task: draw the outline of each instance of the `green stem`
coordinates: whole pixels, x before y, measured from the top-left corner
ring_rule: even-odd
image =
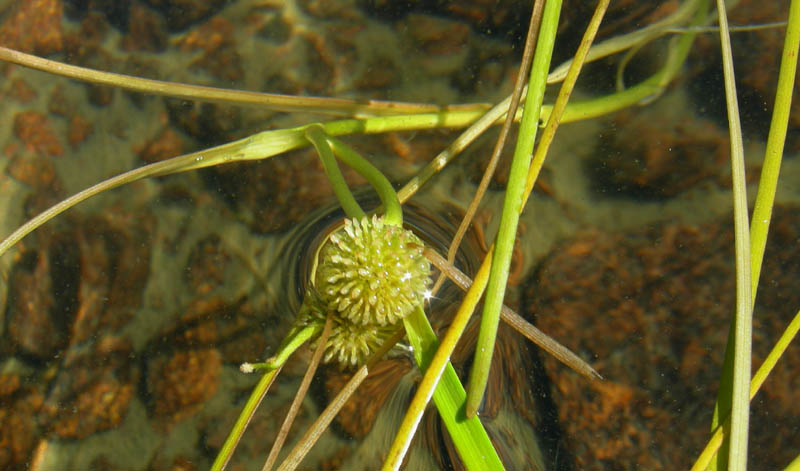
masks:
[[[0,256],[25,236],[46,222],[68,209],[93,196],[111,189],[145,178],[166,175],[234,162],[265,159],[309,144],[305,135],[306,125],[295,128],[264,131],[243,139],[205,150],[184,155],[138,168],[110,178],[88,188],[58,203],[21,226],[0,243]],[[658,95],[680,69],[690,49],[695,33],[689,32],[677,38],[678,46],[671,48],[666,64],[656,75],[635,86],[618,93],[592,100],[569,103],[560,122],[572,122],[599,116],[639,103],[649,97]],[[322,124],[326,132],[333,136],[361,133],[372,134],[387,132],[443,128],[460,128],[470,125],[487,113],[482,109],[468,109],[456,107],[450,107],[443,111],[411,115],[339,120]],[[427,166],[399,192],[401,201],[407,200],[430,178],[445,166],[456,154],[481,133],[483,129],[473,132],[457,146],[452,144],[446,151]],[[700,0],[692,26],[705,22],[708,0]],[[506,111],[497,109],[485,127],[496,123]],[[547,120],[552,107],[543,105],[541,113],[542,120]]]
[[[308,125],[305,133],[307,138],[314,146],[320,158],[329,181],[338,200],[345,212],[349,218],[361,219],[367,216],[355,199],[341,172],[337,163],[330,144],[327,139],[329,137],[325,132],[323,127],[318,124]]]
[[[468,290],[441,343],[432,357],[414,396],[397,431],[393,442],[387,457],[384,469],[398,469],[409,447],[424,412],[449,362],[450,357],[483,293],[488,280],[489,264],[484,263],[476,275],[474,283]],[[491,252],[486,257],[491,259]]]
[[[294,351],[311,338],[319,334],[323,327],[322,322],[309,325],[292,331],[273,357],[266,362],[273,368],[264,374],[251,393],[236,422],[229,433],[212,466],[210,471],[221,471],[225,468],[253,415],[268,391],[272,383],[282,367]]]
[[[520,213],[524,202],[522,198],[534,143],[546,81],[553,49],[561,5],[561,0],[548,0],[545,6],[537,47],[531,73],[519,135],[511,166],[494,253],[481,321],[480,330],[468,387],[466,410],[467,417],[474,417],[482,400],[488,377],[500,315]]]
[[[731,147],[731,162],[734,216],[736,274],[736,312],[730,328],[734,332],[732,389],[730,398],[731,410],[731,421],[728,460],[728,468],[737,471],[745,471],[747,464],[748,432],[749,428],[749,405],[748,388],[751,378],[752,311],[750,272],[751,274],[749,230],[744,157],[731,48],[724,0],[717,0],[721,44]]]
[[[797,67],[798,51],[800,44],[800,0],[791,0],[786,30],[786,34],[780,67],[775,102],[757,194],[751,224],[751,270],[752,298],[755,299],[767,238],[769,225],[777,186],[790,111]]]
[[[472,471],[495,471],[505,469],[478,417],[466,418],[463,407],[466,398],[466,394],[452,365],[448,362],[432,396],[440,416],[446,427],[466,468]],[[416,361],[421,371],[426,371],[437,350],[439,343],[421,307],[418,307],[404,319],[404,324],[409,340],[413,347]],[[399,466],[395,466],[387,461],[382,470],[400,470]]]
[[[761,267],[767,239],[769,225],[778,179],[790,108],[797,61],[798,47],[800,43],[800,0],[791,0],[775,102],[764,161],[750,229],[751,240],[750,261],[751,310],[754,306]],[[734,329],[731,329],[728,338],[716,405],[712,422],[712,430],[717,429],[722,419],[729,415],[731,402],[734,361]],[[727,444],[723,444],[717,459],[711,463],[713,469],[726,467],[727,453]]]
[[[340,159],[366,179],[376,191],[384,207],[386,223],[397,226],[402,226],[402,209],[396,192],[387,178],[376,168],[369,162],[356,152],[342,142],[332,137],[328,136],[327,141],[333,150]]]
[[[455,444],[462,459],[471,470],[495,470],[504,469],[480,421],[476,417],[470,420],[464,419],[461,409],[465,396],[464,390],[452,366],[448,361],[447,367],[433,394],[435,403],[442,419]],[[327,135],[322,125],[314,124],[307,126],[306,135],[317,149],[324,163],[331,160],[331,150],[345,163],[355,170],[371,184],[378,194],[385,209],[385,219],[388,224],[402,226],[402,209],[397,194],[389,181],[381,172],[365,159],[342,142]],[[407,333],[414,348],[418,365],[422,372],[426,369],[438,346],[438,341],[421,307],[419,306],[404,320]],[[360,211],[337,167],[334,172],[328,172],[332,185],[340,190],[335,193],[343,205],[352,203]],[[383,469],[399,469],[399,463],[392,465],[387,463]],[[353,217],[349,210],[348,216]],[[336,166],[332,161],[332,167]]]
[[[785,471],[800,471],[800,454],[798,454],[795,458],[785,469]]]
[[[42,58],[0,46],[0,60],[74,79],[152,95],[161,95],[190,100],[238,105],[254,105],[266,109],[289,112],[310,112],[363,117],[437,112],[444,110],[441,106],[426,104],[338,98],[287,95],[218,88],[155,80],[85,68]],[[450,105],[446,109],[486,109],[487,105]]]
[[[750,384],[749,398],[752,400],[776,365],[800,329],[800,311],[798,311],[769,353],[766,358],[753,377]],[[712,460],[723,443],[724,431],[730,429],[730,418],[727,410],[721,421],[723,425],[715,427],[714,433],[703,451],[691,469],[693,471],[704,471],[715,466]]]

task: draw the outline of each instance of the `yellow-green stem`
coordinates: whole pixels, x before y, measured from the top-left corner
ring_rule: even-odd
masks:
[[[504,296],[520,213],[524,203],[522,198],[540,115],[540,111],[556,34],[561,5],[561,0],[548,0],[545,6],[533,64],[518,138],[510,170],[498,233],[496,239],[493,261],[483,309],[479,334],[469,381],[466,408],[467,417],[474,417],[481,403],[488,378],[492,355]]]
[[[752,400],[781,357],[800,329],[800,311],[798,311],[795,316],[786,328],[768,355],[751,380],[749,392],[749,399]],[[722,421],[723,426],[717,426],[714,431],[713,435],[693,466],[691,471],[704,471],[710,468],[713,463],[712,460],[721,446],[724,438],[724,430],[729,429],[730,421],[730,417],[726,413]]]
[[[488,278],[491,261],[490,252],[478,272],[472,285],[469,289],[442,341],[427,369],[407,410],[403,420],[397,431],[384,466],[384,470],[391,470],[399,468],[408,449],[424,412],[447,365],[450,357],[484,291]]]
[[[300,329],[295,329],[288,337],[275,355],[267,362],[274,368],[264,374],[253,390],[237,420],[229,433],[212,466],[210,471],[221,471],[225,468],[253,415],[260,404],[283,365],[293,352],[309,339],[317,335],[323,328],[323,323],[315,323]]]

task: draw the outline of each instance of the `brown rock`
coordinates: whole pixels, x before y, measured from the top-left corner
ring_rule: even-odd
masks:
[[[93,126],[91,122],[76,113],[70,118],[67,137],[67,141],[73,149],[77,149],[93,132]]]
[[[144,163],[152,163],[180,155],[186,152],[187,145],[184,139],[175,131],[169,127],[164,127],[157,136],[134,149]]]
[[[116,68],[114,56],[104,49],[101,43],[90,41],[79,33],[75,33],[67,36],[65,39],[65,49],[70,59],[71,64],[103,71],[115,71]],[[94,84],[86,84],[89,102],[94,105],[100,107],[111,105],[116,91],[113,87]]]
[[[61,0],[32,0],[21,2],[15,2],[5,17],[5,21],[0,25],[0,43],[7,47],[25,52],[44,56],[62,51],[63,45],[63,35],[61,23],[63,12],[63,5]]]
[[[42,397],[40,393],[33,389],[26,388],[22,394],[16,394],[14,398],[0,397],[0,469],[9,470],[21,470],[28,469],[30,458],[37,441],[38,431],[35,416],[42,403]],[[2,381],[11,380],[5,374]]]
[[[12,269],[7,309],[8,334],[12,344],[26,355],[32,355],[41,359],[50,359],[61,349],[65,347],[67,341],[66,328],[74,317],[76,306],[76,294],[74,282],[75,270],[69,266],[75,264],[78,255],[69,240],[61,235],[47,240],[43,248],[36,250],[24,250],[20,258]]]
[[[727,134],[710,121],[684,116],[666,121],[649,109],[636,109],[619,113],[613,118],[612,127],[617,131],[602,135],[600,146],[592,159],[587,162],[587,169],[592,176],[598,191],[605,193],[620,193],[653,198],[661,198],[674,196],[705,180],[716,178],[729,158],[729,147]]]
[[[174,99],[165,99],[170,121],[178,129],[195,138],[201,143],[207,145],[217,145],[234,139],[240,130],[242,121],[240,108],[210,103],[203,103],[186,101]]]
[[[574,455],[579,469],[595,470],[618,469],[635,464],[645,469],[687,469],[706,442],[727,334],[727,328],[734,305],[733,241],[729,217],[699,226],[664,224],[620,234],[588,233],[563,244],[541,265],[528,291],[539,328],[590,360],[607,381],[590,383],[546,356],[545,363],[555,387],[553,392],[561,424],[565,426],[569,452]],[[793,314],[799,298],[795,290],[785,289],[800,272],[796,240],[800,231],[797,208],[776,211],[774,227],[779,228],[772,255],[765,258],[765,291],[759,292],[754,325],[754,356],[762,359]],[[795,409],[787,406],[800,400],[796,389],[790,391],[781,381],[792,383],[787,371],[798,371],[797,355],[784,355],[787,370],[766,385],[763,394],[776,400],[754,403],[751,418],[751,460],[767,468],[778,468],[791,460],[790,445],[777,430],[800,419]],[[790,304],[771,305],[778,292]],[[776,280],[777,290],[766,288]]]
[[[195,23],[214,14],[218,11],[226,4],[226,0],[145,0],[149,4],[162,12],[167,21],[168,27],[173,31],[182,30]]]
[[[111,429],[119,425],[126,415],[130,402],[133,397],[138,377],[138,371],[129,360],[132,353],[130,345],[126,342],[114,337],[100,337],[95,343],[83,348],[72,348],[67,353],[50,390],[39,417],[42,424],[60,438],[82,439],[101,431]]]
[[[456,53],[465,47],[470,34],[469,27],[462,23],[430,15],[418,14],[411,14],[397,27],[405,30],[416,47],[420,48],[426,54],[438,55]]]
[[[141,303],[142,295],[149,275],[150,261],[150,246],[148,242],[154,222],[148,213],[131,213],[127,211],[115,211],[111,209],[103,217],[93,218],[83,224],[84,229],[73,236],[80,250],[79,308],[72,329],[72,344],[76,345],[97,336],[99,332],[117,333],[128,323]]]
[[[74,111],[76,106],[65,94],[63,86],[57,85],[51,94],[48,99],[48,111],[53,114],[58,116],[65,117],[70,116]]]
[[[64,153],[63,145],[51,127],[46,116],[40,112],[34,111],[28,111],[15,114],[14,121],[14,132],[18,139],[20,139],[28,150],[51,156],[60,156]]]
[[[134,51],[160,52],[166,49],[169,39],[165,19],[158,13],[138,2],[134,2],[131,6],[129,13],[129,17],[128,32],[123,38],[121,46],[123,50]]]
[[[50,158],[37,153],[21,151],[18,147],[13,149],[6,149],[11,156],[11,159],[6,169],[6,173],[13,178],[25,184],[30,186],[40,192],[48,192],[54,197],[58,195],[62,192],[63,186],[55,171],[52,160]]]
[[[20,389],[21,383],[20,377],[18,375],[8,374],[0,374],[0,398],[10,396]]]
[[[203,51],[202,56],[192,63],[192,67],[203,70],[220,79],[230,81],[242,80],[244,72],[240,56],[236,50],[236,46],[233,34],[233,26],[229,21],[219,17],[215,17],[192,31],[179,41],[179,45],[183,51]]]
[[[165,329],[159,338],[162,340],[152,348],[159,349],[181,348],[179,349],[218,348],[224,361],[236,364],[262,357],[270,337],[264,333],[260,325],[263,320],[261,313],[255,312],[245,300],[232,305],[217,297],[198,297],[184,309],[177,322]],[[280,338],[270,339],[275,342],[280,342]]]
[[[221,366],[221,356],[215,348],[174,352],[169,358],[162,357],[150,362],[148,378],[148,388],[153,400],[152,411],[156,418],[167,423],[174,423],[193,414],[202,404],[213,396],[216,391],[218,377]]]
[[[194,292],[200,295],[204,295],[209,293],[223,282],[225,273],[230,257],[225,250],[218,235],[212,235],[198,242],[191,252],[184,272],[186,281],[192,288]]]
[[[24,104],[32,101],[37,95],[36,91],[24,80],[20,78],[13,79],[13,81],[8,92],[8,96]]]
[[[343,406],[341,411],[336,417],[336,423],[349,435],[358,440],[364,438],[370,431],[377,415],[390,395],[394,392],[398,381],[411,369],[412,365],[404,359],[379,361],[370,371],[369,376],[364,380],[354,396]],[[349,380],[353,373],[352,371],[342,371],[332,368],[326,370],[325,388],[330,398],[334,397]]]

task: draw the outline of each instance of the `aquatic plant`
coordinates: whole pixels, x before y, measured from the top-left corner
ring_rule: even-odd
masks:
[[[324,354],[329,360],[333,358],[350,365],[364,362],[368,356],[367,350],[377,349],[380,340],[394,339],[393,332],[387,329],[378,335],[378,331],[364,328],[364,324],[346,324],[344,320],[359,322],[368,318],[367,327],[376,324],[382,328],[402,318],[410,341],[414,346],[414,351],[421,369],[427,371],[419,388],[418,398],[413,401],[408,418],[400,428],[397,445],[392,448],[387,469],[398,469],[405,451],[428,401],[432,395],[453,437],[458,441],[462,436],[480,441],[481,425],[473,416],[467,431],[457,432],[455,428],[461,420],[454,412],[464,404],[468,415],[474,416],[483,393],[494,339],[499,319],[503,315],[502,308],[514,240],[518,230],[516,221],[536,180],[558,123],[592,117],[635,104],[661,93],[679,71],[689,50],[694,33],[690,30],[682,32],[669,46],[664,66],[650,78],[609,96],[567,106],[570,84],[553,107],[542,106],[544,87],[549,67],[549,55],[548,48],[552,49],[561,2],[548,2],[544,10],[542,24],[539,34],[539,50],[535,55],[523,114],[520,134],[507,188],[502,220],[494,249],[490,252],[477,273],[451,329],[441,341],[441,348],[436,349],[436,340],[428,333],[424,333],[426,320],[420,314],[421,303],[420,290],[427,290],[425,270],[420,266],[428,263],[415,258],[414,265],[421,269],[419,276],[409,273],[416,284],[413,290],[402,296],[398,305],[402,312],[392,317],[393,307],[386,307],[383,314],[378,307],[379,295],[375,294],[375,304],[367,297],[366,303],[357,301],[348,302],[348,296],[355,290],[361,289],[363,295],[367,288],[373,289],[369,282],[365,283],[360,272],[356,278],[362,284],[344,285],[339,283],[348,276],[337,274],[336,268],[347,264],[343,255],[333,248],[342,250],[362,243],[357,236],[350,242],[342,242],[337,235],[333,235],[330,243],[322,248],[320,255],[324,260],[317,266],[316,293],[309,293],[296,323],[276,357],[253,368],[268,371],[252,396],[259,399],[291,351],[300,346],[303,342],[318,338],[319,347],[328,351]],[[397,214],[390,216],[390,211],[396,211],[400,201],[404,201],[422,185],[436,172],[442,169],[466,144],[484,129],[497,123],[506,113],[507,109],[517,109],[517,104],[523,94],[522,87],[517,87],[517,98],[511,97],[487,113],[485,106],[447,107],[385,103],[364,104],[356,100],[323,100],[311,98],[255,96],[207,89],[199,89],[171,84],[166,87],[162,84],[119,77],[42,61],[7,49],[2,49],[2,59],[72,76],[146,92],[156,92],[185,97],[256,103],[266,103],[274,109],[294,111],[318,110],[354,117],[349,119],[262,132],[231,143],[146,166],[111,179],[60,203],[17,231],[0,245],[0,254],[6,251],[28,233],[46,220],[87,198],[117,186],[147,177],[159,176],[237,161],[262,159],[296,148],[313,145],[324,163],[328,176],[342,206],[355,221],[364,221],[363,214],[349,191],[348,186],[338,172],[336,157],[355,168],[360,166],[366,178],[384,199],[385,223],[379,224],[377,219],[368,219],[370,227],[385,224],[392,231],[405,231],[400,228],[402,219]],[[456,142],[445,152],[431,160],[431,164],[411,181],[409,185],[394,196],[398,203],[392,203],[392,187],[378,181],[378,176],[373,173],[374,181],[370,179],[368,170],[333,137],[356,133],[373,133],[404,129],[422,129],[440,127],[464,127],[474,122],[471,135]],[[458,385],[458,379],[447,361],[454,346],[470,315],[487,284],[489,288],[482,318],[482,327],[476,351],[475,367],[469,381],[469,392],[466,402],[457,394],[436,394],[441,375],[448,379],[445,384]],[[626,50],[637,50],[656,38],[668,33],[672,28],[705,23],[705,1],[687,1],[667,19],[631,34],[610,39],[589,50],[591,34],[587,35],[584,52],[590,60],[615,52]],[[749,367],[739,365],[730,371],[738,371],[735,417],[741,417],[741,411],[746,408],[741,401],[742,377],[749,378]],[[405,285],[406,270],[400,270],[400,279],[389,282],[389,295],[382,291],[380,296],[388,301],[396,299],[392,290],[402,290]],[[743,253],[748,251],[748,244],[744,243],[738,251],[737,260],[743,261],[737,273],[747,272],[750,266],[757,266],[758,262],[747,263]],[[463,451],[466,447],[462,442],[460,446],[461,457],[476,469],[480,469],[480,459]],[[542,133],[532,161],[527,158],[533,153],[535,132],[540,122],[550,122]],[[770,217],[753,216],[753,233],[765,233],[767,226],[761,223]],[[568,75],[567,83],[574,84],[582,59],[578,59]],[[345,332],[357,332],[360,338],[353,345],[341,340]],[[340,318],[331,319],[327,334],[322,333],[330,312],[335,310],[344,315]],[[457,279],[459,274],[445,262],[441,262],[440,269]],[[414,258],[423,253],[422,244],[412,240]],[[752,302],[743,297],[739,304],[739,311],[746,311]],[[775,102],[787,110],[791,94]],[[721,399],[719,423],[726,414],[726,401]],[[773,204],[760,198],[758,208],[770,208]],[[550,80],[554,80],[562,75],[563,67],[549,76]],[[354,234],[362,223],[351,222],[349,226]],[[734,430],[747,433],[746,420],[744,425],[737,425]],[[771,136],[769,142],[782,143],[784,138]],[[745,181],[737,177],[736,188],[741,190]],[[527,333],[532,336],[540,335],[531,327],[527,326]],[[790,89],[794,80],[788,79],[788,85],[784,84],[780,90]],[[798,2],[792,1],[792,12],[796,16]],[[759,249],[755,249],[754,260],[760,259]],[[772,127],[778,134],[781,124],[776,124]],[[736,325],[740,327],[748,323],[740,319]],[[569,354],[561,351],[562,358],[570,359]],[[778,177],[776,173],[768,178],[776,182]],[[559,351],[557,346],[550,345],[550,351]],[[744,279],[739,282],[740,286],[750,284]],[[743,234],[743,226],[740,222],[738,234]],[[218,468],[223,467],[224,460],[218,462]],[[249,419],[247,414],[243,414],[244,423]],[[742,356],[741,347],[737,347],[736,351]],[[747,446],[739,442],[739,450]],[[790,63],[786,70],[794,70]],[[361,309],[368,304],[372,309]],[[731,457],[737,453],[734,446]],[[243,426],[234,431],[240,433]],[[523,79],[527,77],[527,73],[522,73]],[[750,357],[746,350],[743,356]],[[789,26],[798,24],[790,21]],[[357,311],[352,306],[360,306]],[[716,429],[721,434],[722,427]],[[331,153],[337,153],[333,159]],[[758,278],[757,269],[754,278]],[[485,439],[482,446],[487,446]],[[787,33],[787,38],[793,37]],[[763,244],[760,249],[763,254]]]

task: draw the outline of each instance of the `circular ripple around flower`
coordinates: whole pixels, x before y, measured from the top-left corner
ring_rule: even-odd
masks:
[[[360,220],[347,219],[343,227],[332,234],[321,250],[316,276],[316,286],[321,298],[329,308],[337,311],[342,316],[359,325],[387,325],[396,323],[423,301],[430,282],[430,264],[422,253],[423,242],[411,232],[400,227],[385,224],[383,218],[374,217]]]

